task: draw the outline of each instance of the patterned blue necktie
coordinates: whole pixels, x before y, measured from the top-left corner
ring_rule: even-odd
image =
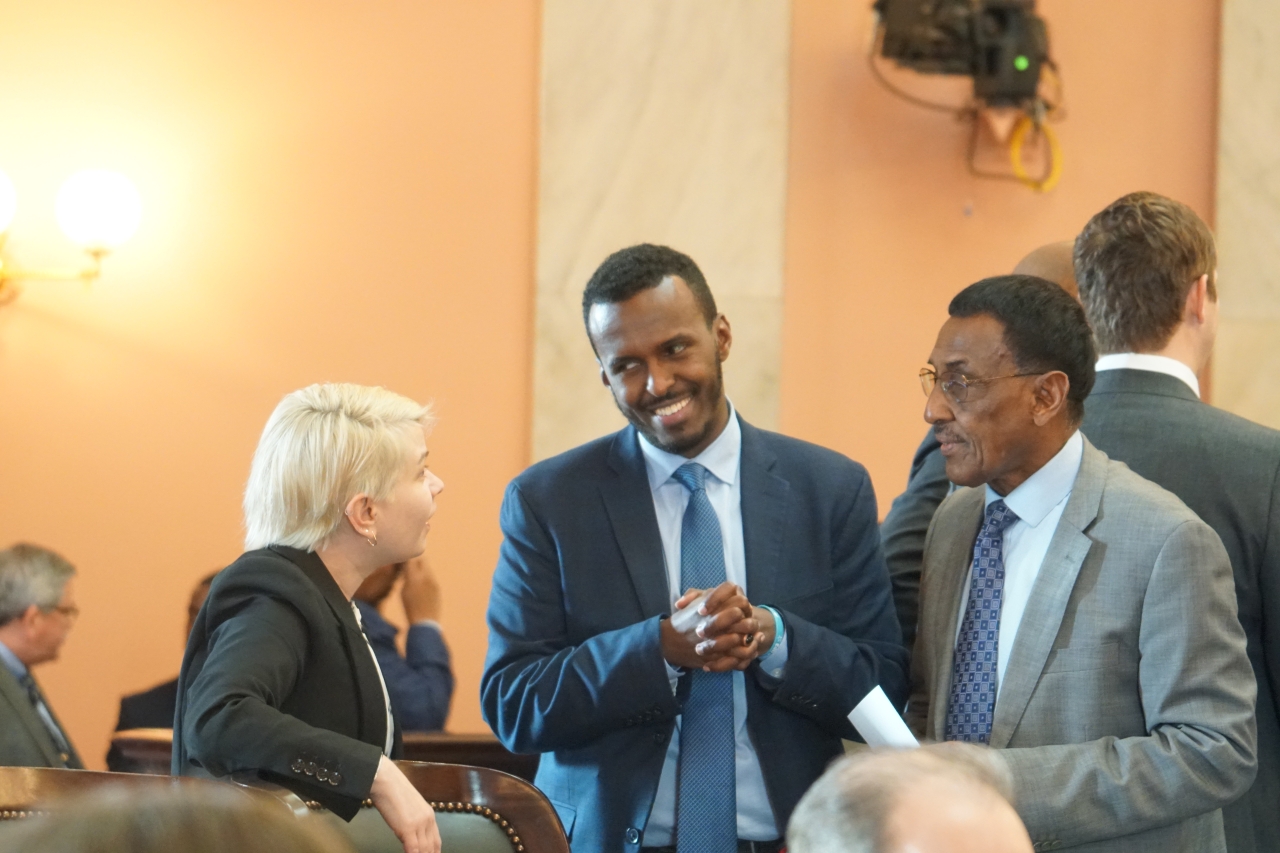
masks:
[[[690,690],[682,710],[678,772],[676,828],[677,853],[737,853],[735,750],[732,673],[692,672]],[[691,492],[683,518],[681,538],[681,579],[683,588],[711,589],[727,580],[720,523],[704,489],[706,469],[697,463],[685,463],[671,477]]]
[[[997,692],[999,625],[1005,574],[1003,555],[1003,534],[1008,527],[1018,520],[1018,516],[1001,500],[995,500],[986,509],[986,519],[974,545],[970,587],[966,607],[957,638],[945,728],[945,740],[989,744]]]

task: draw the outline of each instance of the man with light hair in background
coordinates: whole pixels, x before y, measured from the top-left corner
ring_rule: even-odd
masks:
[[[1280,534],[1280,484],[1280,433],[1202,402],[1198,377],[1206,372],[1217,335],[1217,259],[1213,235],[1200,217],[1186,205],[1154,193],[1138,191],[1118,199],[1088,222],[1075,243],[1075,265],[1082,302],[1100,348],[1096,383],[1088,399],[1082,431],[1100,450],[1178,496],[1219,535],[1232,564],[1238,613],[1257,685],[1257,777],[1246,795],[1222,809],[1229,853],[1276,850],[1280,831],[1280,635]]]
[[[787,832],[788,853],[1030,853],[1033,849],[1028,833],[1010,803],[1011,779],[1008,770],[983,748],[959,743],[944,743],[906,751],[861,751],[837,760],[807,792],[794,811]]]
[[[74,594],[74,567],[57,553],[38,546],[20,543],[0,552],[0,765],[83,769],[83,763],[33,677],[30,669],[56,658],[78,614]]]

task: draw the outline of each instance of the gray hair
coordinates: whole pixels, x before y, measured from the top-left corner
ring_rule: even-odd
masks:
[[[0,552],[0,626],[20,617],[32,604],[42,610],[50,610],[58,605],[67,582],[75,573],[75,568],[62,556],[46,548],[26,543],[18,543]]]
[[[1006,765],[989,749],[961,743],[941,743],[910,750],[865,750],[845,756],[834,762],[801,799],[790,820],[786,833],[788,853],[883,853],[889,849],[888,825],[895,806],[910,795],[911,788],[925,780],[942,778],[989,791],[1008,801],[1012,795],[1012,780]]]

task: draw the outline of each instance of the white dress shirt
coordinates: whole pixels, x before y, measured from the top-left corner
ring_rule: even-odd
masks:
[[[1189,386],[1195,393],[1197,397],[1201,397],[1198,378],[1193,370],[1183,362],[1164,356],[1150,354],[1128,353],[1115,353],[1102,356],[1096,364],[1095,370],[1099,372],[1118,369],[1132,369],[1163,373],[1179,379]]]
[[[639,442],[646,464],[664,554],[671,604],[683,594],[681,579],[681,540],[683,517],[691,493],[670,477],[680,466],[693,460],[708,469],[705,485],[706,495],[720,522],[727,580],[747,589],[741,505],[741,428],[731,406],[729,421],[722,433],[700,454],[692,459],[662,451],[641,438]],[[739,839],[772,840],[780,835],[767,795],[758,758],[746,727],[745,672],[733,672],[733,712],[736,748],[737,831]],[[669,745],[650,816],[643,835],[642,846],[666,846],[672,844],[676,812],[677,774],[680,734],[680,718]],[[778,678],[784,670],[787,654],[784,625],[778,624],[779,644],[771,653],[759,659],[762,667]],[[673,684],[680,673],[667,665]]]
[[[1025,610],[1054,533],[1073,488],[1083,457],[1083,438],[1077,430],[1053,458],[1002,499],[1020,519],[1004,530],[1002,554],[1005,572],[998,638],[997,671],[997,698],[1005,680],[1005,673]],[[957,624],[957,641],[973,573],[971,565],[960,603],[960,614]],[[985,502],[987,506],[1001,498],[988,484]]]

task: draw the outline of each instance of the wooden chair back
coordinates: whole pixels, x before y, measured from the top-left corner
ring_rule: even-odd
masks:
[[[539,755],[515,754],[507,750],[492,733],[408,732],[403,734],[404,759],[408,761],[454,764],[495,769],[533,782],[540,759]]]
[[[112,737],[110,754],[111,764],[130,773],[164,775],[170,774],[173,730],[165,728],[143,728],[115,732]]]

